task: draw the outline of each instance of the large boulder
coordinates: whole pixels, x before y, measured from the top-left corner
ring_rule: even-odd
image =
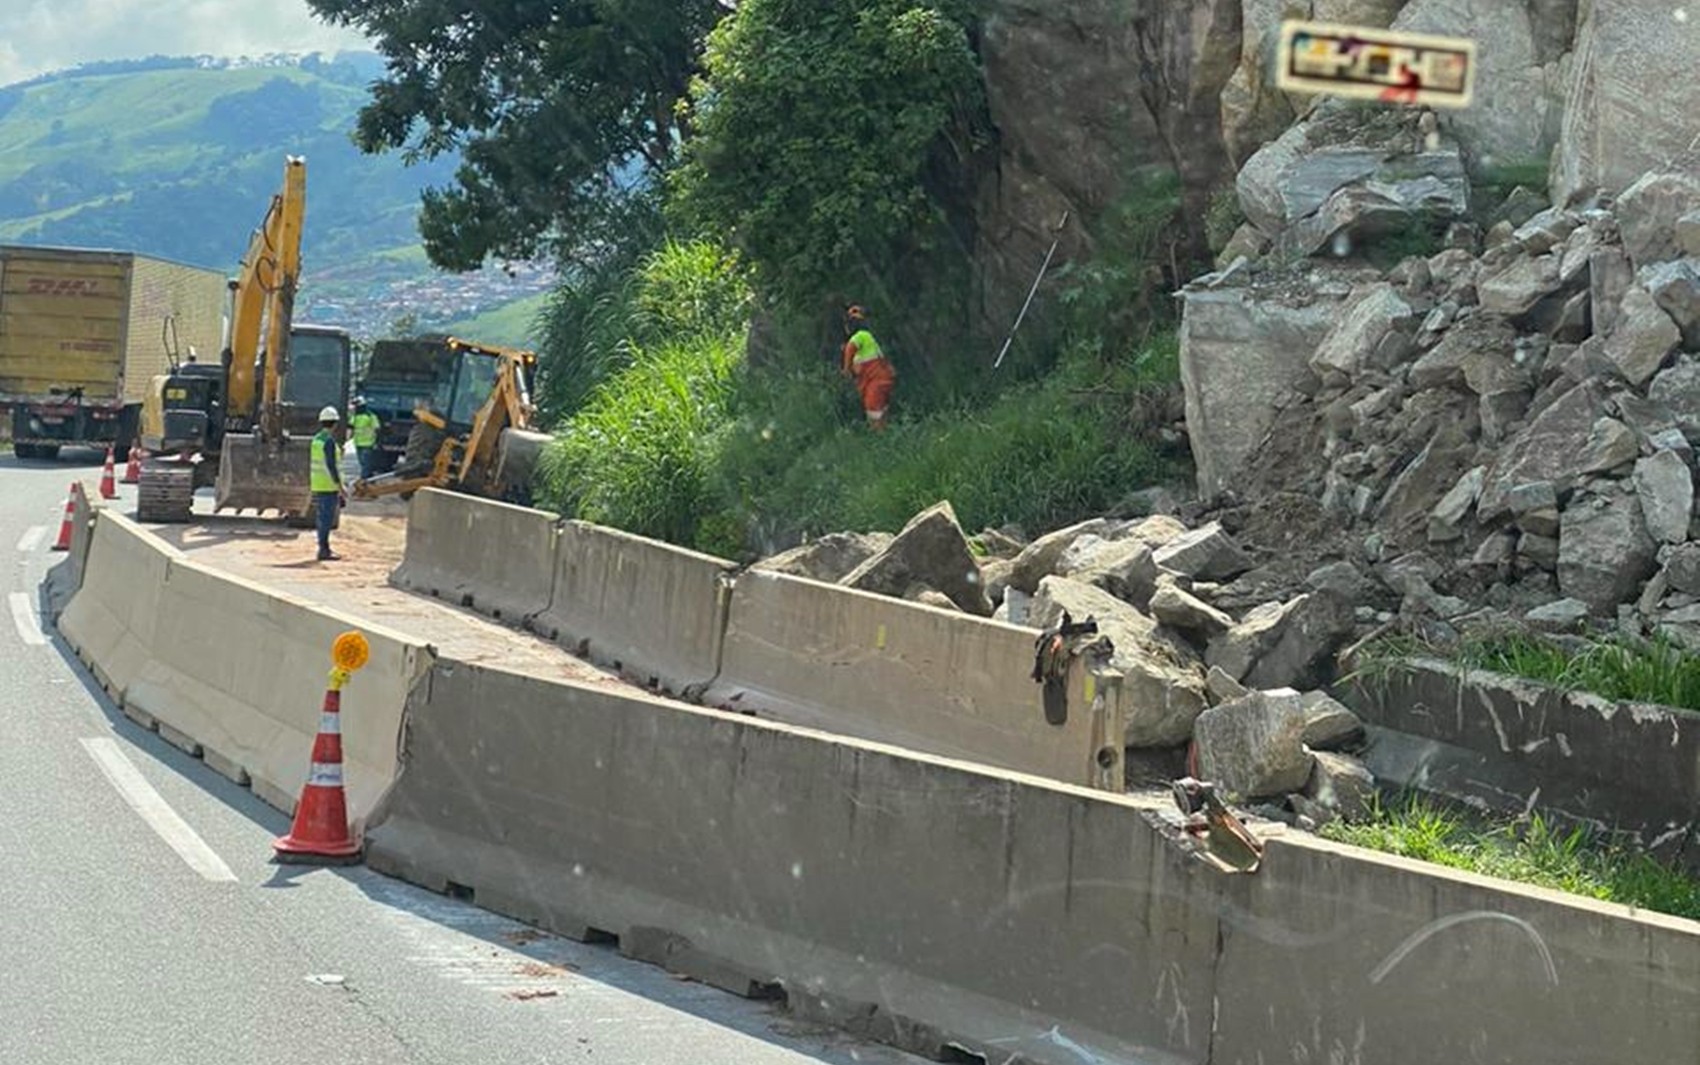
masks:
[[[1126,721],[1125,744],[1131,747],[1166,747],[1184,743],[1191,734],[1193,722],[1208,704],[1203,668],[1180,640],[1169,638],[1151,618],[1100,589],[1067,578],[1051,576],[1043,580],[1028,609],[1027,625],[1043,629],[1059,623],[1065,610],[1078,622],[1091,618],[1097,622],[1099,633],[1114,646],[1109,666],[1121,676],[1126,703],[1131,709]]]
[[[1636,598],[1641,585],[1656,570],[1655,545],[1648,533],[1638,500],[1633,492],[1577,499],[1564,511],[1560,534],[1557,570],[1560,589],[1565,596],[1585,602],[1596,616],[1613,617],[1619,604]]]
[[[1402,532],[1426,520],[1456,483],[1475,456],[1475,448],[1456,425],[1448,424],[1442,427],[1392,482],[1375,512],[1375,521],[1387,529]]]
[[[1207,500],[1242,483],[1244,474],[1255,465],[1281,410],[1318,386],[1309,360],[1332,327],[1339,311],[1340,297],[1228,288],[1185,291],[1181,329],[1181,375],[1186,398],[1186,425],[1196,469],[1198,495]]]
[[[1126,602],[1142,607],[1151,599],[1159,573],[1151,547],[1135,539],[1106,542],[1101,549],[1093,553],[1079,569],[1064,568],[1061,574],[1102,589]]]
[[[808,578],[828,583],[837,583],[870,558],[890,545],[894,537],[886,533],[832,533],[756,563],[754,569]]]
[[[1376,803],[1376,782],[1374,776],[1359,760],[1345,755],[1328,752],[1314,752],[1314,764],[1303,795],[1344,820],[1355,821],[1367,819]]]
[[[1307,718],[1298,693],[1290,692],[1254,692],[1204,711],[1194,725],[1199,772],[1229,795],[1247,799],[1281,796],[1302,789],[1310,777],[1313,755],[1302,743]]]
[[[1515,434],[1497,454],[1488,471],[1477,504],[1478,520],[1490,523],[1508,510],[1510,492],[1519,485],[1547,481],[1561,492],[1571,489],[1582,475],[1581,461],[1595,423],[1606,413],[1605,393],[1595,382],[1584,382],[1569,389],[1537,416],[1524,430]]]
[[[938,591],[963,611],[990,618],[994,609],[987,595],[977,563],[949,502],[942,502],[915,516],[890,544],[846,575],[840,583],[848,587],[894,597],[905,597],[916,583]]]
[[[1364,723],[1354,712],[1324,692],[1305,692],[1300,700],[1306,716],[1306,723],[1302,738],[1305,745],[1315,750],[1336,750],[1362,741],[1365,734]]]
[[[1648,398],[1664,404],[1675,413],[1679,426],[1691,442],[1700,442],[1700,359],[1680,355],[1671,365],[1657,374],[1648,386]]]
[[[1225,632],[1235,623],[1233,618],[1170,582],[1157,587],[1150,599],[1149,610],[1157,620],[1179,631],[1196,634],[1206,640]]]
[[[1231,678],[1257,690],[1290,687],[1317,688],[1331,680],[1332,655],[1353,632],[1354,617],[1350,605],[1328,593],[1307,593],[1285,603],[1271,602],[1253,609],[1236,625],[1211,641],[1205,658],[1208,665],[1221,667]]]
[[[1547,253],[1538,257],[1518,257],[1497,271],[1482,278],[1477,285],[1480,306],[1485,311],[1510,316],[1521,315],[1531,310],[1544,298],[1560,291],[1563,285],[1560,275],[1560,257]]]
[[[1560,19],[1552,5],[1514,0],[1409,0],[1392,26],[1407,32],[1466,37],[1478,43],[1475,93],[1470,108],[1440,112],[1441,126],[1466,145],[1477,166],[1488,167],[1494,162],[1545,158],[1555,138],[1562,89],[1554,62],[1563,48],[1544,38]]]
[[[1077,540],[1087,536],[1101,536],[1112,524],[1105,519],[1095,518],[1045,535],[1032,542],[1017,555],[1009,580],[1010,586],[1030,595],[1034,593],[1043,579],[1056,572],[1066,552]]]
[[[1657,170],[1689,148],[1695,134],[1693,116],[1700,112],[1700,83],[1694,76],[1695,57],[1700,54],[1700,20],[1690,6],[1682,21],[1673,16],[1683,6],[1634,0],[1591,0],[1581,5],[1582,19],[1576,30],[1559,143],[1553,155],[1552,189],[1555,202],[1562,202],[1590,188],[1619,194],[1649,170]]]

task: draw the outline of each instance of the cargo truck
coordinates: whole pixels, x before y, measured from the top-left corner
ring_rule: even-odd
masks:
[[[375,341],[365,373],[355,388],[366,401],[368,409],[379,417],[381,424],[375,473],[386,473],[394,469],[406,454],[410,437],[416,424],[415,408],[432,406],[445,382],[451,382],[458,359],[448,345],[449,337],[445,334],[398,340],[391,339]]]
[[[62,446],[113,447],[122,458],[136,438],[141,408],[153,378],[170,370],[169,345],[186,357],[196,356],[216,363],[222,345],[227,282],[222,273],[131,252],[0,245],[0,415],[10,423],[14,452],[21,458],[56,459]]]

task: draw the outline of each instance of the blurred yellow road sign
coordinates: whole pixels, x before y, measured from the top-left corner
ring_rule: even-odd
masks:
[[[1283,24],[1277,72],[1277,86],[1284,91],[1328,95],[1434,107],[1465,108],[1472,102],[1476,48],[1473,40],[1347,26],[1290,21]]]

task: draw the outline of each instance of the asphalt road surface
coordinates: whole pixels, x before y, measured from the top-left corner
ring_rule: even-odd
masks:
[[[358,868],[332,870],[273,865],[270,843],[289,827],[283,815],[120,715],[41,619],[39,583],[61,556],[50,552],[72,478],[99,479],[93,453],[55,463],[21,462],[0,451],[0,558],[5,564],[6,617],[0,619],[0,853],[9,865],[0,884],[0,1060],[8,1065],[209,1065],[451,1063],[498,1065],[587,1062],[614,1065],[798,1065],[815,1062],[895,1065],[919,1060],[789,1020],[782,1013],[624,959],[610,949],[577,944]]]

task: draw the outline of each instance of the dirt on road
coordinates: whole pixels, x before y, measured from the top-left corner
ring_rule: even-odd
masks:
[[[635,690],[631,684],[574,656],[564,649],[532,634],[506,628],[471,612],[390,586],[388,578],[403,556],[406,530],[405,507],[387,503],[350,505],[332,541],[340,561],[318,563],[314,530],[289,528],[276,519],[200,514],[188,525],[148,525],[149,530],[200,563],[345,614],[428,641],[444,655],[475,664],[496,665],[527,674]]]

